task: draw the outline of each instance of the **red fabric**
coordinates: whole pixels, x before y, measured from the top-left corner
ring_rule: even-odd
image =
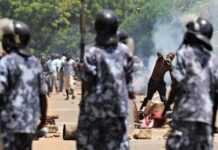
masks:
[[[162,112],[158,111],[154,112],[151,113],[153,114],[151,114],[153,119],[162,119]]]
[[[163,126],[166,120],[166,119],[162,117],[162,112],[158,111],[157,111],[155,112],[154,112],[145,116],[142,123],[142,127],[145,128],[158,128]]]

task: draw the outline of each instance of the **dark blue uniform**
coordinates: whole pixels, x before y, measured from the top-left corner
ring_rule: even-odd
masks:
[[[77,142],[77,146],[78,150],[125,150],[129,149],[128,143],[127,130],[128,101],[128,92],[132,92],[133,88],[131,82],[132,84],[132,67],[133,65],[131,57],[128,54],[128,48],[122,44],[117,44],[119,45],[115,48],[102,49],[97,47],[92,47],[86,50],[84,60],[85,67],[83,77],[86,87],[85,93],[80,105],[80,111],[78,127]]]
[[[19,54],[13,52],[3,57],[0,61],[0,93],[1,97],[0,120],[0,125],[2,130],[4,149],[9,150],[21,149],[25,150],[31,149],[32,140],[40,120],[41,111],[40,108],[40,103],[39,94],[46,94],[46,87],[42,81],[41,76],[42,72],[42,68],[39,62],[34,56],[24,57]]]
[[[177,61],[176,66],[173,70],[172,74],[175,79],[177,83],[175,93],[176,91],[175,100],[175,110],[173,113],[172,132],[168,138],[167,143],[167,150],[212,150],[213,138],[212,129],[213,107],[214,103],[213,94],[214,96],[213,88],[215,84],[217,84],[218,71],[217,66],[217,62],[214,55],[208,51],[197,47],[183,46],[177,53]]]

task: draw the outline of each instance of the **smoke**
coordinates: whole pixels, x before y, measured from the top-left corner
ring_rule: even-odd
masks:
[[[175,11],[171,17],[166,19],[163,17],[164,18],[159,18],[154,25],[153,33],[152,36],[152,40],[154,44],[154,50],[155,54],[158,52],[163,53],[161,54],[166,55],[171,52],[176,52],[183,39],[184,29],[182,25],[180,16],[178,15],[180,14],[179,12],[175,13]],[[151,74],[152,70],[154,67],[157,56],[155,55],[151,56],[150,56],[148,61],[147,70],[149,72],[149,76]],[[165,76],[165,80],[169,86],[170,82],[171,84],[171,79],[169,74],[168,72]]]
[[[211,21],[213,25],[215,30],[213,39],[211,41],[213,45],[216,52],[218,53],[218,10],[217,12],[218,4],[218,0],[208,0],[210,1],[202,0],[184,0],[182,4],[185,6],[180,5],[181,8],[178,8],[177,2],[178,1],[174,0],[175,6],[172,6],[171,10],[169,10],[169,16],[164,16],[157,18],[155,23],[153,24],[153,28],[151,37],[150,37],[153,43],[153,55],[146,57],[139,56],[143,59],[145,67],[144,68],[145,76],[139,79],[138,80],[136,76],[137,84],[138,88],[145,92],[147,87],[143,85],[145,84],[146,86],[153,70],[155,64],[156,58],[157,60],[156,52],[161,52],[164,56],[170,52],[176,52],[182,42],[185,30],[184,26],[187,22],[200,16],[206,18]],[[165,77],[165,80],[169,85],[171,81],[169,74],[168,73]],[[139,52],[137,53],[141,54],[144,52]],[[143,51],[145,49],[139,49]]]
[[[154,46],[155,51],[159,51],[162,53],[166,53],[175,51],[178,47],[182,41],[184,31],[181,25],[180,19],[176,17],[172,17],[174,18],[171,18],[170,22],[165,22],[160,19],[155,23],[153,32],[152,39],[153,42],[155,47]]]
[[[217,18],[218,14],[218,10],[217,12],[218,5],[218,1],[216,0],[210,0],[208,6],[207,12],[204,13],[204,16],[208,17],[208,19],[212,22],[214,29],[214,34],[212,40],[212,44],[214,48],[214,50],[217,54],[218,52],[218,16]]]
[[[182,26],[181,21],[178,16],[174,16],[170,18],[159,18],[154,25],[152,35],[152,41],[154,45],[154,55],[149,56],[144,58],[144,63],[145,65],[143,70],[141,67],[141,73],[144,72],[144,76],[135,76],[135,85],[137,85],[137,91],[142,91],[139,93],[145,93],[147,88],[148,81],[152,73],[157,57],[156,53],[159,52],[163,54],[164,55],[168,54],[170,52],[175,52],[178,48],[182,41],[183,37],[184,30]],[[165,80],[167,81],[167,85],[171,83],[170,79],[170,75],[168,73],[165,76]]]
[[[179,8],[173,7],[172,7],[170,19],[160,18],[158,19],[154,25],[154,28],[152,36],[152,42],[153,40],[155,50],[157,50],[161,49],[163,53],[166,53],[174,51],[179,47],[182,41],[184,32],[185,31],[184,26],[187,22],[200,16],[205,18],[209,20],[213,25],[215,30],[213,40],[212,38],[212,43],[215,48],[218,48],[218,10],[217,12],[218,5],[218,1],[216,0],[211,0],[207,1],[203,0],[186,0],[187,2],[190,1],[191,5],[189,9],[184,11]]]
[[[180,7],[182,8],[177,8],[175,4],[170,11],[170,16],[159,18],[154,25],[152,36],[152,40],[154,45],[154,50],[155,52],[160,51],[165,55],[170,52],[176,52],[182,42],[184,33],[185,31],[184,25],[189,21],[197,18],[198,17],[203,17],[211,21],[215,29],[214,36],[211,42],[214,47],[215,50],[218,54],[218,16],[218,10],[217,12],[218,5],[218,1],[216,0],[211,0],[207,1],[203,0],[186,0],[183,4],[185,5]],[[153,58],[156,56],[153,56],[149,57],[149,62],[147,66],[147,69],[150,73],[153,68],[156,59]],[[170,84],[170,80],[169,73],[165,78],[165,79],[169,85]],[[188,3],[190,4],[188,9],[181,9]]]
[[[140,94],[144,94],[145,92],[146,87],[147,85],[148,78],[147,74],[146,76],[147,72],[145,69],[143,62],[139,57],[135,56],[133,57],[134,61],[134,66],[133,81],[133,86],[135,93]]]
[[[152,32],[152,41],[154,44],[154,55],[149,56],[144,58],[144,66],[140,65],[138,66],[142,66],[137,68],[141,71],[138,71],[134,76],[134,87],[136,92],[137,90],[137,93],[145,94],[147,90],[147,86],[148,82],[153,70],[157,57],[156,52],[160,52],[164,55],[165,55],[170,52],[175,52],[177,48],[178,48],[182,41],[183,35],[184,32],[180,22],[177,17],[175,17],[170,20],[170,22],[166,21],[162,21],[167,19],[161,18],[154,24],[153,34]],[[166,74],[165,79],[167,82],[167,84],[170,84],[170,78],[169,74]]]

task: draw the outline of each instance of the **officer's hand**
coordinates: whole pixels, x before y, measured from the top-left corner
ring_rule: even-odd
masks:
[[[84,69],[84,63],[78,62],[79,63],[75,63],[75,68],[80,72],[82,72]]]
[[[128,95],[130,99],[135,99],[135,95],[134,92],[129,92]]]
[[[38,125],[38,129],[43,129],[41,128],[45,127],[46,123],[46,117],[42,117],[40,121],[40,124]]]
[[[84,63],[78,62],[79,63],[75,63],[76,68],[81,69],[84,67]]]

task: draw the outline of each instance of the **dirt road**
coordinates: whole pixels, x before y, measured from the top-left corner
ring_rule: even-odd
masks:
[[[78,107],[80,96],[78,92],[75,100],[67,100],[69,101],[64,100],[64,96],[61,92],[60,94],[54,94],[50,97],[49,98],[49,114],[55,114],[59,115],[59,119],[56,122],[59,129],[59,131],[60,137],[41,138],[40,140],[36,141],[34,141],[33,146],[33,150],[76,150],[75,145],[75,141],[63,141],[62,138],[62,128],[64,123],[75,124],[76,126],[78,113],[79,111],[79,107]],[[156,129],[152,131],[153,136],[152,140],[139,140],[131,139],[130,142],[130,148],[133,150],[165,150],[164,145],[165,141],[163,137],[164,132],[160,130]],[[215,150],[218,150],[218,135],[216,139],[215,137]]]

